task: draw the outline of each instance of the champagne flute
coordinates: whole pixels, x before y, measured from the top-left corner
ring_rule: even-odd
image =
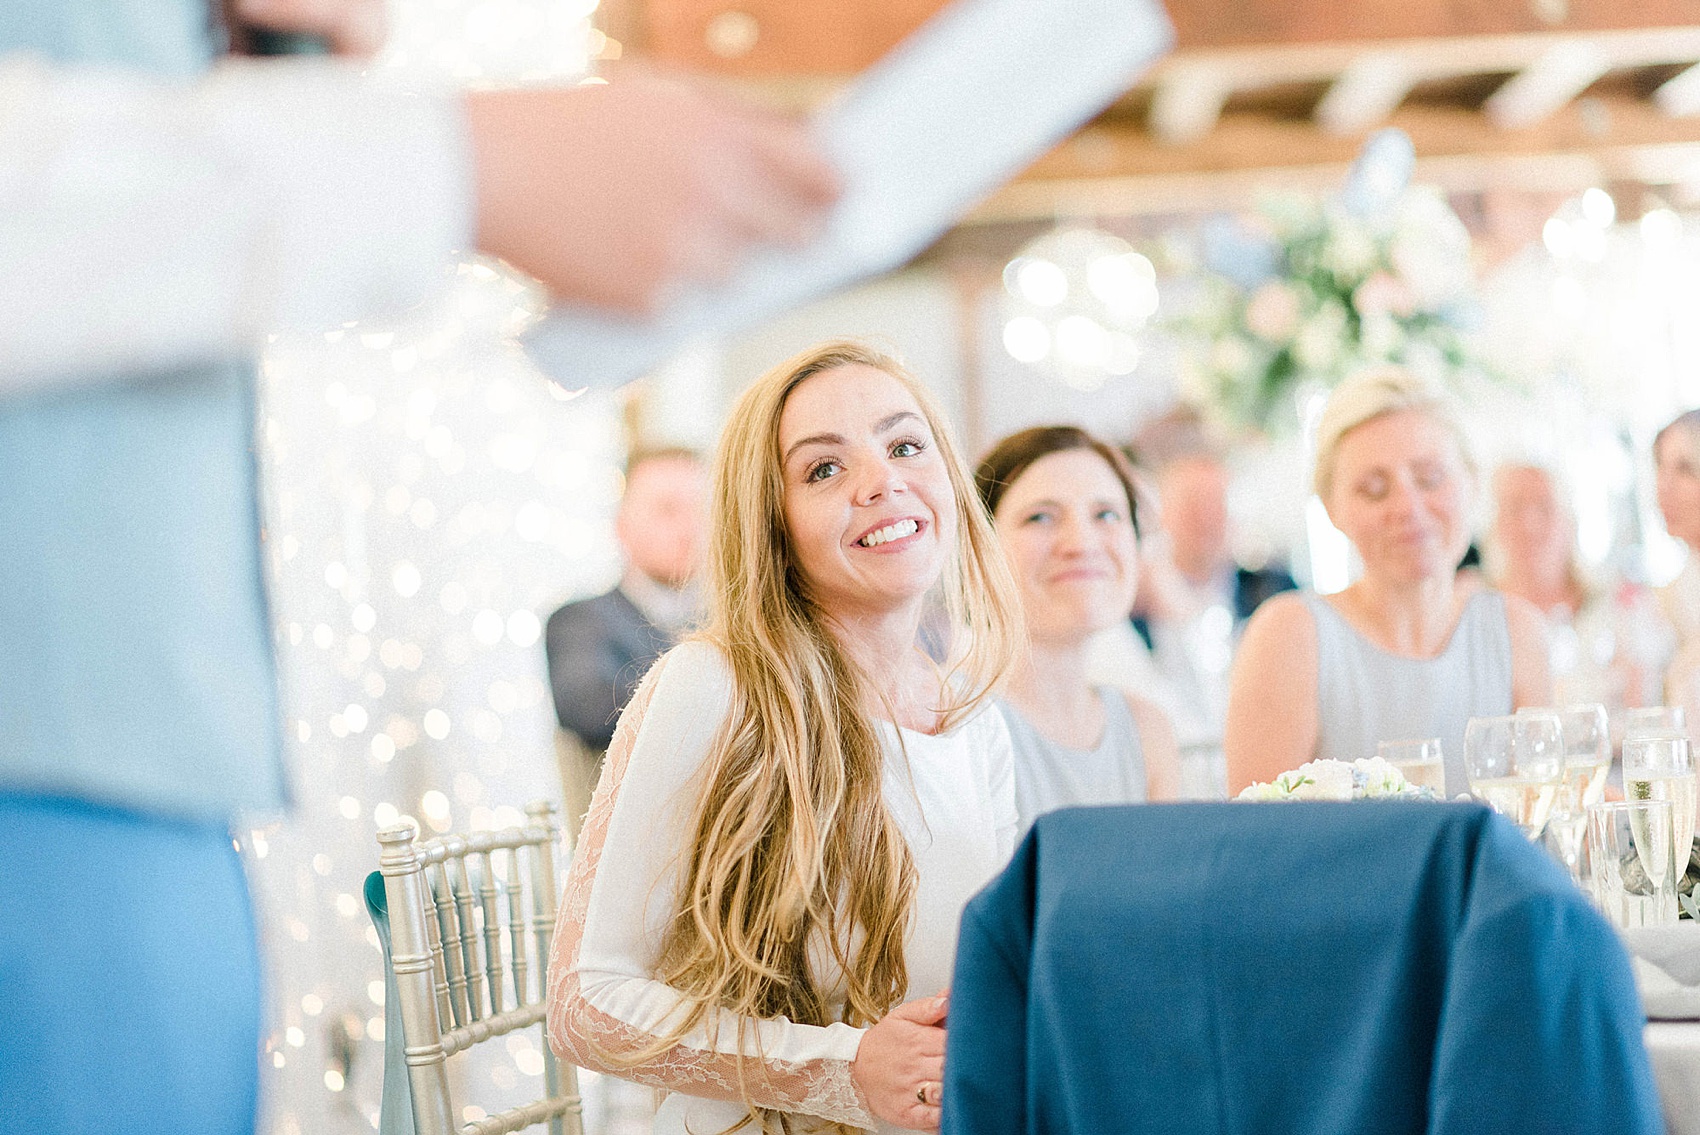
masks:
[[[1565,764],[1561,722],[1555,714],[1548,712],[1469,719],[1465,735],[1465,769],[1474,796],[1514,822],[1532,842],[1542,835],[1564,776]]]
[[[1692,752],[1685,736],[1642,736],[1627,738],[1623,744],[1624,787],[1626,800],[1670,800],[1674,810],[1672,826],[1676,870],[1679,881],[1690,863],[1697,807],[1696,775]]]
[[[1602,801],[1611,762],[1611,748],[1607,712],[1602,704],[1585,704],[1556,709],[1520,709],[1517,716],[1554,715],[1560,722],[1564,754],[1564,778],[1555,799],[1548,823],[1548,831],[1555,843],[1559,857],[1577,880],[1581,880],[1581,855],[1587,808]]]
[[[1685,712],[1683,706],[1668,706],[1633,707],[1622,710],[1623,738],[1646,736],[1686,736]]]
[[[1670,800],[1641,800],[1596,804],[1588,812],[1588,842],[1593,869],[1592,890],[1597,905],[1619,929],[1674,924],[1678,914],[1676,885],[1679,877],[1674,860],[1670,830],[1674,816]]]
[[[1378,742],[1376,755],[1397,768],[1410,785],[1430,788],[1438,799],[1445,799],[1444,763],[1440,738],[1388,740]]]

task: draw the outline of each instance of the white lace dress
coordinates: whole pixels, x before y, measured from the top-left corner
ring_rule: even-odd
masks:
[[[706,1024],[654,1061],[629,1069],[608,1066],[591,1048],[630,1052],[664,1032],[681,1005],[678,993],[652,977],[664,927],[675,910],[682,851],[702,764],[732,701],[730,672],[722,653],[706,643],[687,643],[668,653],[648,675],[619,722],[564,891],[549,970],[549,1030],[557,1053],[573,1063],[653,1085],[668,1092],[656,1115],[654,1135],[722,1132],[744,1119],[736,1060],[737,1021],[723,1013],[713,1042]],[[991,707],[949,733],[933,736],[885,725],[885,797],[914,854],[919,880],[915,915],[907,947],[911,999],[937,994],[950,982],[960,912],[968,899],[1008,861],[1018,829],[1009,734],[1001,715]],[[760,1106],[883,1132],[896,1130],[873,1119],[848,1073],[864,1030],[840,1023],[819,1027],[780,1018],[756,1023],[761,1059],[748,1065],[751,1097]],[[825,988],[839,984],[823,973]]]

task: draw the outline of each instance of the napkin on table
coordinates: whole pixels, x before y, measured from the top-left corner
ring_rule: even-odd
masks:
[[[1700,1020],[1700,923],[1688,921],[1669,926],[1631,929],[1622,932],[1625,943],[1631,952],[1635,976],[1647,1017],[1651,1020]]]

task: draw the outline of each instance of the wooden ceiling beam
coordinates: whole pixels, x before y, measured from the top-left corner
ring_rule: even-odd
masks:
[[[1358,40],[1349,42],[1178,50],[1158,63],[1138,86],[1159,87],[1171,71],[1208,65],[1235,79],[1235,89],[1244,90],[1294,83],[1330,81],[1346,73],[1359,58],[1396,51],[1416,82],[1460,75],[1522,72],[1564,44],[1586,43],[1611,70],[1700,62],[1700,26],[1687,26],[1595,32],[1585,36],[1554,32],[1399,40]]]
[[[1320,133],[1310,122],[1228,112],[1209,135],[1185,147],[1163,146],[1133,124],[1099,123],[1057,149],[979,207],[970,223],[1040,219],[1060,215],[1103,215],[1243,205],[1264,189],[1338,187],[1356,156],[1357,140]],[[1414,104],[1403,105],[1386,120],[1411,136],[1418,155],[1418,178],[1451,189],[1480,189],[1503,185],[1576,191],[1608,182],[1631,181],[1659,184],[1700,181],[1700,121],[1671,118],[1650,102],[1622,95],[1597,98],[1587,114],[1573,103],[1531,128],[1508,133],[1466,108]]]
[[[1534,33],[1492,36],[1358,41],[1324,44],[1289,44],[1177,51],[1162,59],[1133,86],[1130,95],[1140,91],[1139,104],[1167,88],[1191,94],[1180,105],[1189,106],[1196,122],[1204,117],[1199,107],[1210,103],[1198,93],[1215,85],[1231,95],[1291,84],[1334,83],[1364,59],[1396,55],[1412,84],[1472,74],[1512,74],[1524,71],[1561,46],[1584,41],[1601,54],[1610,70],[1700,63],[1700,25],[1658,29],[1592,33],[1583,39],[1571,33]],[[777,104],[801,110],[819,105],[845,86],[846,78],[817,74],[739,79],[738,84]],[[1186,115],[1176,114],[1176,122],[1189,122]]]

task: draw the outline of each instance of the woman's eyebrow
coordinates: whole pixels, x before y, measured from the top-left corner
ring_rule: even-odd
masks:
[[[808,436],[793,443],[785,453],[782,464],[787,464],[798,450],[808,445],[842,445],[846,443],[843,436],[831,433],[822,433]]]
[[[924,425],[924,419],[917,413],[905,410],[893,414],[877,422],[874,429],[874,433],[885,433],[906,419],[912,419]]]

